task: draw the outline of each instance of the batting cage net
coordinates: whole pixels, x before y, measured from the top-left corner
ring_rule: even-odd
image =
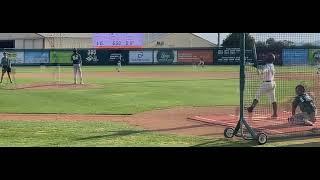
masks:
[[[244,75],[244,79],[243,100],[243,117],[246,122],[257,133],[261,132],[265,133],[268,137],[277,137],[302,136],[316,134],[320,127],[319,118],[317,115],[317,107],[320,107],[320,94],[319,77],[320,47],[317,43],[320,43],[320,35],[317,33],[245,33],[245,48]]]

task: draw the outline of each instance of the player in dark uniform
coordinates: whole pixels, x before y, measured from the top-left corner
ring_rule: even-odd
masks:
[[[122,58],[120,57],[117,62],[117,68],[116,68],[119,73],[121,69],[121,62]]]
[[[11,76],[10,77],[11,69],[11,62],[9,58],[8,59],[8,54],[9,53],[5,52],[3,54],[4,57],[1,59],[2,71],[1,79],[0,83],[2,83],[3,77],[6,72],[7,72],[10,82],[11,83],[12,83]]]
[[[71,57],[71,60],[73,64],[74,74],[74,84],[77,84],[77,76],[79,72],[80,80],[80,84],[83,84],[82,70],[81,68],[82,64],[82,60],[81,56],[78,52],[76,48],[75,50],[74,48],[73,53]]]
[[[300,85],[298,85],[295,90],[297,95],[292,103],[292,117],[291,117],[288,119],[289,123],[300,125],[303,125],[312,126],[315,122],[316,121],[317,109],[313,101],[312,97],[309,96],[305,91],[305,90],[304,86]],[[299,105],[301,112],[301,113],[296,114],[296,109]]]

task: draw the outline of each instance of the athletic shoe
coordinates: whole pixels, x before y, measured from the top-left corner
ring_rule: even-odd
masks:
[[[313,123],[309,121],[305,121],[305,125],[308,126],[313,126]]]

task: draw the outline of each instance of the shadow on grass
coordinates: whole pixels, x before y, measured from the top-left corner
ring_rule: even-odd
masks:
[[[144,133],[167,132],[176,130],[180,130],[200,127],[207,126],[204,124],[199,125],[184,126],[180,127],[148,130],[129,130],[111,131],[107,131],[106,134],[94,136],[90,136],[76,139],[77,140],[89,140],[103,138],[114,138],[139,134],[140,135]],[[260,147],[255,140],[245,140],[241,138],[225,139],[227,138],[214,138],[212,139],[208,139],[201,143],[195,145],[190,147]],[[269,140],[267,144],[280,143],[280,144],[274,146],[289,147],[307,147],[320,146],[320,142],[313,142],[301,144],[294,144],[293,145],[294,141],[320,137],[320,134],[304,135],[292,135],[273,137],[269,137]],[[292,140],[292,144],[286,146],[285,141],[291,143]],[[220,134],[211,133],[210,135],[216,135]],[[282,146],[281,142],[285,143]]]
[[[119,137],[131,135],[147,133],[165,132],[168,131],[180,130],[194,128],[207,126],[202,124],[203,125],[197,125],[185,126],[173,128],[158,129],[150,130],[129,130],[111,131],[107,131],[112,134],[109,134],[93,136],[86,137],[77,139],[75,140],[84,140],[95,139],[102,138]]]
[[[309,142],[311,143],[296,144],[289,145],[285,145],[282,147],[320,147],[320,142]]]
[[[82,138],[74,139],[77,140],[89,140],[102,138],[119,137],[131,135],[137,134],[141,134],[147,132],[147,130],[123,130],[119,131],[107,131],[112,133],[113,134],[108,134],[95,136],[91,136]]]
[[[307,135],[291,135],[279,137],[274,137],[270,138],[269,143],[285,143],[277,146],[286,147],[320,147],[320,142],[307,142],[303,143],[303,142],[298,143],[294,141],[301,141],[310,139],[319,138],[320,136],[320,134],[309,134]],[[289,144],[284,144],[287,143]]]
[[[157,132],[170,131],[178,130],[189,129],[201,127],[207,127],[209,126],[205,124],[202,124],[198,125],[194,125],[186,126],[171,128],[159,129],[155,129],[151,131]]]
[[[263,147],[265,146],[260,146],[258,145],[256,140],[246,140],[239,138],[235,139],[231,139],[219,138],[220,139],[216,139],[203,143],[192,146],[193,147]],[[283,143],[287,142],[293,144],[288,145],[284,144],[275,145],[277,146],[282,147],[320,147],[320,142],[310,142],[304,143],[294,144],[294,141],[305,140],[313,138],[319,138],[320,136],[318,135],[298,136],[292,136],[272,137],[270,138],[266,145],[274,143]]]
[[[230,140],[222,138],[213,140],[203,143],[192,146],[193,147],[252,147],[257,145],[258,144],[254,141],[236,140]]]

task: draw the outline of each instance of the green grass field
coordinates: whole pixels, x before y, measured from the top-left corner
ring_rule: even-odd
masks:
[[[29,122],[7,121],[2,121],[0,124],[0,146],[14,146],[23,147],[27,146],[38,147],[38,146],[45,147],[50,147],[54,146],[63,147],[67,146],[68,147],[72,146],[81,147],[87,146],[94,147],[106,147],[104,146],[112,147],[116,146],[127,147],[143,147],[147,146],[155,147],[159,146],[163,147],[168,146],[172,147],[187,146],[192,146],[209,141],[209,139],[193,137],[181,137],[173,135],[164,135],[150,132],[146,132],[142,129],[133,128],[123,123],[99,122],[44,122],[39,121]]]
[[[236,79],[217,79],[211,78],[173,78],[169,80],[164,78],[126,78],[116,77],[86,78],[87,82],[98,84],[99,88],[93,89],[65,90],[6,90],[5,85],[1,85],[0,90],[1,104],[0,113],[67,113],[90,114],[131,114],[155,109],[182,106],[198,106],[239,105],[238,87],[240,82]],[[0,146],[77,146],[126,146],[157,146],[172,146],[176,147],[185,146],[205,147],[218,146],[255,146],[254,143],[243,141],[183,136],[162,134],[138,129],[123,123],[90,121],[82,122],[70,122],[22,121],[11,121],[0,121]],[[194,72],[192,66],[127,66],[122,69],[127,72]],[[208,66],[204,69],[198,70],[204,72],[239,72],[238,66]],[[37,82],[46,82],[54,80],[49,78],[34,77],[36,78],[22,78],[15,80],[19,84]],[[16,67],[16,73],[29,73],[42,75],[39,67]],[[84,72],[110,72],[115,71],[115,67],[85,67]],[[287,142],[271,142],[265,146],[291,146],[295,141]],[[61,67],[61,72],[73,73],[71,67]],[[54,67],[45,69],[46,72],[54,72]],[[62,81],[72,82],[72,79],[63,78]],[[287,66],[282,69],[290,71]],[[297,144],[303,144],[300,139]]]
[[[180,106],[204,106],[227,105],[237,105],[239,99],[237,94],[238,81],[235,79],[224,79],[220,80],[210,79],[192,79],[188,78],[172,79],[171,80],[158,78],[107,78],[88,78],[85,80],[103,86],[97,89],[63,90],[21,90],[15,91],[1,90],[0,95],[6,103],[0,108],[0,113],[67,113],[92,114],[128,114],[146,111],[158,108],[162,108]],[[139,71],[141,72],[148,71],[152,72],[157,71],[173,71],[177,68],[177,71],[193,71],[190,66],[176,66],[146,67],[132,66],[124,68],[124,71],[133,72]],[[45,82],[52,81],[54,79],[25,78],[21,79],[17,79],[17,83]],[[40,77],[39,67],[28,67],[24,68],[18,67],[16,72],[38,73]],[[114,67],[84,67],[84,72],[94,71],[95,68],[99,71],[105,70],[107,72],[114,71]],[[215,72],[221,68],[208,67],[203,71]],[[62,72],[68,72],[72,73],[71,67],[62,67]],[[224,93],[221,93],[221,87],[216,87],[217,84],[224,86]],[[236,67],[222,67],[222,69],[236,69]],[[72,79],[65,78],[61,80],[72,82]],[[49,73],[54,68],[49,68]],[[215,94],[219,94],[219,96],[212,96]]]

